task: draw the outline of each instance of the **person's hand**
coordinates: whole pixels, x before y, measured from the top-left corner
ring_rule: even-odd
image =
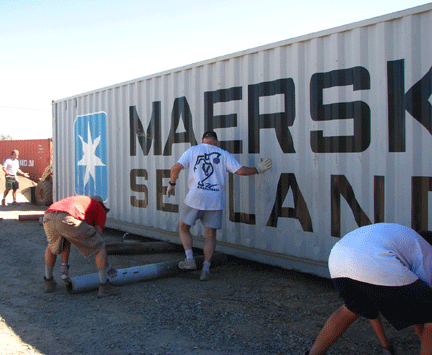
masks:
[[[72,282],[68,275],[69,265],[63,265],[62,263],[61,270],[61,279],[67,284],[72,284]]]
[[[261,174],[263,173],[272,167],[272,163],[270,159],[268,158],[263,161],[260,162],[256,168],[259,174]]]
[[[108,269],[107,274],[109,278],[114,278],[116,277],[118,273],[116,269],[109,264],[108,265]]]
[[[175,194],[175,185],[171,185],[171,183],[168,187],[167,192],[167,196],[170,197],[170,196]]]

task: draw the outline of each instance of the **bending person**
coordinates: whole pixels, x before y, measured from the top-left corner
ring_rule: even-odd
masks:
[[[62,254],[62,262],[61,277],[64,282],[70,282],[68,274],[69,267],[68,262],[71,244],[75,246],[81,254],[85,257],[95,256],[95,261],[98,271],[100,284],[98,292],[98,297],[103,297],[113,295],[120,292],[120,288],[112,285],[109,281],[108,277],[114,277],[118,274],[115,269],[109,265],[107,253],[103,236],[103,231],[106,221],[106,216],[110,209],[105,206],[100,196],[72,196],[58,201],[51,205],[45,213],[43,220],[44,229],[47,237],[48,245],[45,252],[45,266],[44,291],[48,293],[54,292],[56,287],[56,283],[53,277],[53,271],[56,261],[57,255]]]
[[[361,316],[368,318],[380,341],[384,354],[393,354],[394,352],[385,335],[379,314],[383,316],[398,330],[412,325],[421,341],[421,355],[432,354],[432,247],[429,232],[416,233],[413,229],[401,225],[388,223],[379,223],[358,228],[349,233],[334,245],[329,256],[329,268],[331,276],[345,304],[330,316],[308,354],[313,355],[324,354],[348,328],[353,323]]]

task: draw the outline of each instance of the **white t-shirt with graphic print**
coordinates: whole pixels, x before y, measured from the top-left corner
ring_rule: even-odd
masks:
[[[225,206],[225,185],[228,172],[234,173],[242,167],[230,153],[216,146],[205,143],[189,148],[181,157],[178,161],[183,167],[189,171],[188,176],[188,184],[189,190],[184,202],[187,206],[200,210],[223,210]]]

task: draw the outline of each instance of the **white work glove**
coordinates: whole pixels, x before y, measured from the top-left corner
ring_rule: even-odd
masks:
[[[263,161],[260,162],[256,168],[259,174],[261,174],[263,173],[272,167],[272,163],[270,159],[268,158]]]
[[[116,277],[118,273],[116,269],[109,264],[108,265],[107,269],[108,269],[107,273],[108,277],[113,278],[115,278]]]
[[[63,265],[62,263],[61,270],[61,279],[66,283],[72,283],[72,282],[68,275],[69,265]]]
[[[175,186],[170,184],[167,189],[167,196],[169,197],[175,194]]]

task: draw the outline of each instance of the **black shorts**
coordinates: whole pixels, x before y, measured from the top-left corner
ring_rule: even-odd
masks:
[[[420,279],[410,285],[400,286],[382,286],[370,284],[346,278],[334,278],[333,282],[343,300],[346,307],[355,314],[371,319],[376,319],[380,313],[398,330],[405,328],[411,325],[428,323],[432,323],[432,288]]]

